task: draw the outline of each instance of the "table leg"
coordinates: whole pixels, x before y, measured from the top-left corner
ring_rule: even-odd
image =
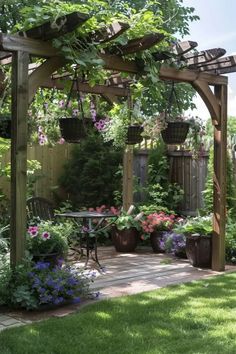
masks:
[[[98,264],[99,268],[103,268],[102,267],[98,259],[97,252],[97,237],[95,236],[94,248],[94,252],[95,258],[92,259]]]
[[[86,233],[86,261],[84,267],[86,270],[89,259],[89,251],[90,253],[89,244],[89,233]]]

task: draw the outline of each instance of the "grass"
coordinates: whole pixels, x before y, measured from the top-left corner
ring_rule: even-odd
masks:
[[[178,286],[171,286],[158,290],[110,300],[100,301],[86,307],[77,313],[63,318],[55,318],[25,326],[6,330],[0,333],[0,354],[114,354],[176,354],[180,353],[209,354],[236,354],[236,272],[200,281],[194,282]]]

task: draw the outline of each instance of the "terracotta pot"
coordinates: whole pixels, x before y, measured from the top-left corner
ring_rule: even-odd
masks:
[[[166,129],[164,129],[161,133],[163,141],[167,144],[183,144],[187,136],[189,130],[190,124],[187,122],[181,122],[175,121],[177,122],[169,122]]]
[[[195,267],[206,268],[211,268],[212,248],[212,237],[210,236],[204,236],[196,235],[198,236],[188,235],[186,238],[186,253],[191,265]]]
[[[119,230],[115,227],[112,230],[112,241],[114,245],[117,252],[133,252],[135,249],[137,245],[138,241],[138,231],[134,228]]]
[[[165,251],[162,245],[163,236],[165,233],[165,231],[153,231],[150,236],[150,240],[153,251],[153,252],[158,253],[165,253]]]

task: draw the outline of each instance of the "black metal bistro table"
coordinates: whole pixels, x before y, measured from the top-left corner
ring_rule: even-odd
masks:
[[[87,212],[89,211],[82,211],[80,212],[70,212],[57,214],[54,216],[60,217],[73,219],[73,220],[78,227],[80,227],[79,220],[82,219],[82,227],[80,233],[84,234],[85,242],[86,256],[85,269],[87,265],[90,258],[94,260],[101,269],[102,267],[99,262],[97,252],[97,236],[98,232],[104,230],[110,226],[114,221],[111,222],[105,225],[102,223],[108,218],[116,218],[118,217],[111,213],[101,213],[93,211]],[[93,220],[95,220],[98,219],[98,222],[93,226]],[[82,237],[80,240],[81,251],[82,249]],[[93,239],[93,243],[91,248],[91,239]],[[84,254],[81,252],[81,256]],[[93,250],[94,252],[94,258],[93,255]]]

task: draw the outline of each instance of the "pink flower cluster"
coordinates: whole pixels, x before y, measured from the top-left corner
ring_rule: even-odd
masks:
[[[95,211],[99,213],[106,212],[110,212],[115,215],[119,215],[120,214],[120,210],[117,208],[113,206],[110,207],[110,208],[104,205],[100,205],[102,206],[94,208],[89,208],[89,211]]]
[[[37,236],[38,236],[39,231],[38,226],[30,226],[28,229],[28,231],[29,235],[33,238]],[[41,232],[43,233],[39,235],[42,239],[42,240],[46,241],[46,240],[50,239],[50,233],[46,231],[43,231],[45,232]]]
[[[39,143],[40,145],[44,145],[48,143],[47,142],[48,140],[46,135],[44,134],[43,129],[40,125],[38,128],[38,135]]]
[[[143,220],[141,224],[142,228],[145,233],[151,233],[158,230],[162,231],[166,231],[171,229],[173,227],[175,220],[175,215],[168,215],[163,212],[158,212],[160,213],[155,213],[147,215],[145,220]]]

